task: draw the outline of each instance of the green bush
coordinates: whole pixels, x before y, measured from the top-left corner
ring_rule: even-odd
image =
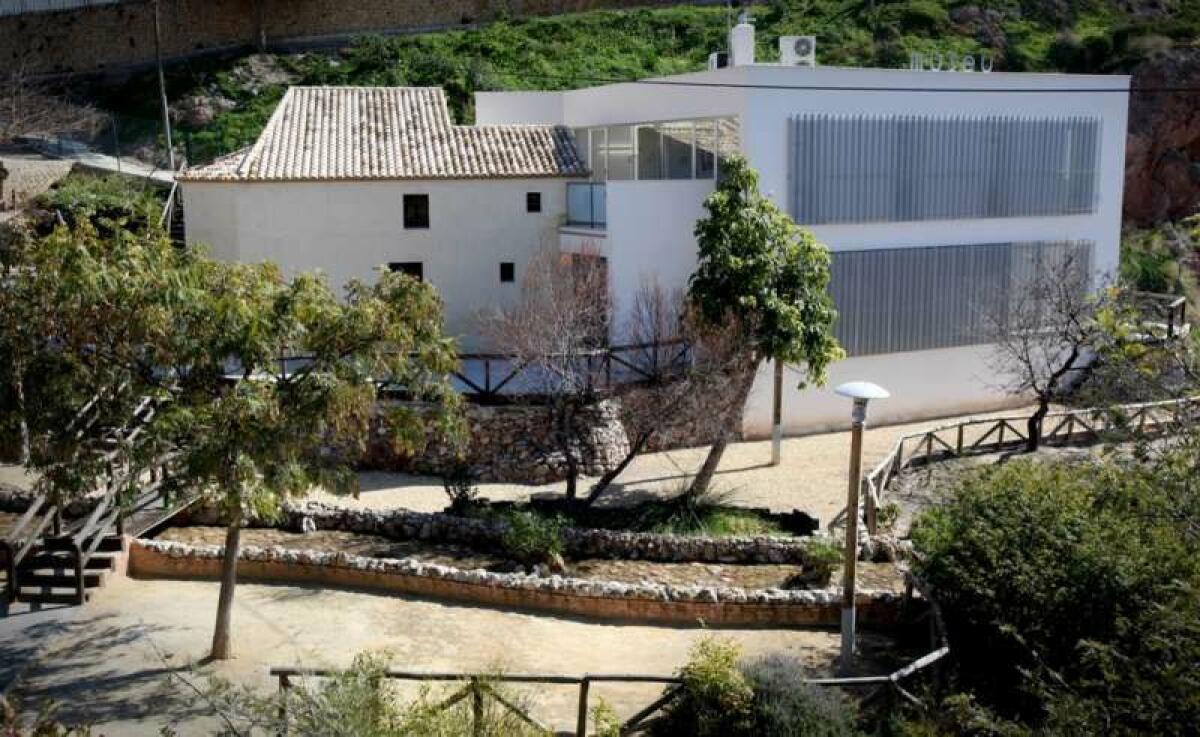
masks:
[[[512,511],[503,516],[508,526],[502,537],[502,545],[506,553],[523,564],[530,566],[546,562],[563,553],[562,530],[565,524],[560,516],[547,517],[528,511]]]
[[[461,462],[455,464],[445,472],[442,478],[443,488],[449,499],[448,513],[459,515],[470,515],[482,507],[483,501],[479,495],[479,490],[475,483],[475,476],[469,464]]]
[[[121,226],[136,231],[143,231],[152,225],[157,225],[162,213],[165,193],[153,186],[146,185],[135,179],[119,175],[99,176],[82,173],[71,173],[51,189],[37,198],[35,202],[38,207],[58,213],[72,228],[84,219],[90,219],[103,235],[110,234]]]
[[[693,648],[689,661],[679,672],[682,682],[680,695],[665,708],[663,718],[654,725],[653,734],[668,737],[679,735],[690,735],[696,737],[734,737],[753,734],[753,718],[752,709],[754,694],[750,682],[738,667],[742,649],[735,643],[714,637],[706,637]]]
[[[854,704],[838,690],[802,682],[809,675],[801,661],[793,656],[774,654],[746,662],[741,668],[754,692],[753,707],[755,733],[764,737],[849,737],[860,734],[857,728]]]
[[[689,662],[679,671],[682,681],[681,694],[665,708],[663,716],[653,727],[654,735],[694,735],[700,737],[846,737],[859,734],[856,725],[856,709],[841,693],[803,682],[809,676],[800,661],[792,656],[774,655],[743,662],[741,649],[735,642],[707,636],[693,648]]]
[[[971,474],[951,490],[944,504],[922,516],[915,528],[916,572],[929,582],[942,609],[962,685],[999,717],[1042,728],[1085,725],[1079,732],[1187,734],[1200,718],[1200,571],[1195,550],[1200,541],[1200,521],[1193,475],[1199,443],[1192,439],[1150,461],[1112,459],[1086,463],[1017,461]]]

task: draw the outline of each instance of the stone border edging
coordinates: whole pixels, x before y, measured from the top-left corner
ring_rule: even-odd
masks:
[[[563,528],[562,536],[566,557],[642,560],[661,562],[750,563],[794,563],[802,566],[808,562],[808,546],[825,537],[754,536],[750,537],[694,537],[585,528]],[[384,510],[352,509],[308,501],[304,506],[286,506],[279,521],[254,520],[247,523],[247,527],[266,527],[301,532],[306,518],[318,529],[379,535],[393,539],[413,539],[500,548],[507,525],[502,521],[458,516],[442,513],[424,513],[402,509]],[[197,525],[223,526],[224,522],[219,512],[210,506],[184,512],[176,521],[176,526]]]
[[[407,559],[386,559],[274,547],[249,546],[239,552],[238,576],[251,580],[296,583],[314,583],[417,595],[486,605],[538,610],[604,619],[682,624],[735,625],[837,625],[840,621],[840,594],[833,590],[767,590],[623,583],[556,576],[542,577],[518,573],[495,573],[479,569],[468,570]],[[135,577],[219,580],[223,548],[138,539],[129,548],[129,575]],[[861,590],[856,600],[860,620],[868,625],[889,626],[899,621],[903,596],[887,590]]]

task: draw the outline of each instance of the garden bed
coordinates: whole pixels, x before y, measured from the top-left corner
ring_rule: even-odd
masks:
[[[429,564],[499,572],[514,572],[520,568],[518,563],[501,552],[481,550],[462,544],[434,543],[418,540],[396,540],[381,536],[343,531],[321,530],[305,533],[266,528],[243,530],[242,542],[245,546],[329,553],[342,553],[370,558],[399,560],[409,559]],[[746,564],[691,562],[666,562],[604,558],[567,559],[565,574],[575,578],[633,584],[650,584],[678,586],[731,587],[747,589],[772,589],[788,587],[788,580],[801,570],[796,564]],[[159,541],[181,543],[193,546],[217,546],[224,543],[225,528],[211,526],[172,527],[154,538]],[[860,580],[869,588],[902,592],[903,580],[893,567],[886,564],[864,564],[860,571]],[[834,574],[833,586],[839,577]]]

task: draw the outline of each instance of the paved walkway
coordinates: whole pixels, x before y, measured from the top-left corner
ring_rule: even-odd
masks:
[[[247,584],[238,586],[234,617],[235,660],[190,668],[207,654],[218,593],[217,583],[116,579],[83,610],[87,614],[54,639],[40,665],[29,673],[20,694],[28,711],[45,699],[60,703],[62,719],[90,719],[98,735],[157,735],[170,716],[179,735],[211,734],[217,725],[207,704],[171,674],[179,673],[202,685],[207,674],[260,689],[276,687],[266,672],[271,665],[345,666],[361,651],[389,651],[395,666],[416,670],[539,672],[546,673],[620,672],[670,674],[686,661],[688,651],[706,632],[698,627],[664,627],[597,623],[575,619],[338,590]],[[748,655],[779,651],[794,654],[822,673],[830,668],[838,649],[838,633],[831,630],[729,629],[719,633],[742,643]],[[541,687],[521,693],[536,697],[535,714],[563,730],[573,725],[577,694],[571,687]],[[661,693],[660,686],[596,686],[592,697],[601,696],[627,717]],[[886,642],[869,634],[863,639],[867,653],[880,653]]]
[[[152,179],[168,185],[174,181],[174,173],[165,168],[153,166],[131,157],[116,157],[87,148],[84,144],[67,142],[60,146],[53,142],[31,144],[41,152],[51,158],[87,167],[104,173],[119,173]]]

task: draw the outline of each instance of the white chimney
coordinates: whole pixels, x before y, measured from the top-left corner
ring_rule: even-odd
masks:
[[[730,56],[729,61],[731,66],[753,65],[755,61],[755,29],[747,14],[744,10],[739,19],[739,23],[730,30],[729,41]]]

